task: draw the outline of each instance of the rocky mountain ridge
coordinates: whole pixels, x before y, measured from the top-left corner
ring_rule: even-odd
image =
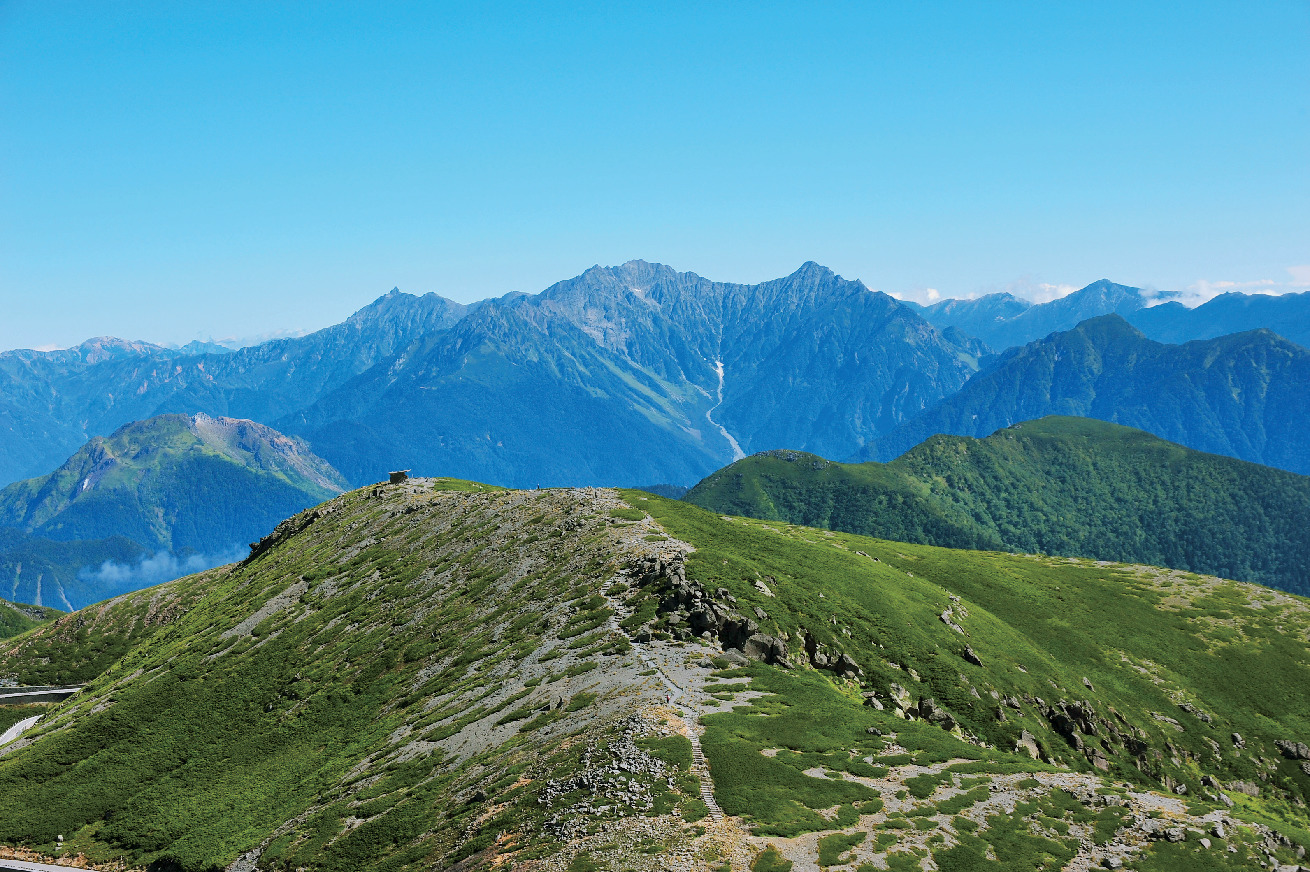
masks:
[[[546,480],[694,480],[734,455],[729,434],[749,450],[782,439],[833,453],[855,450],[865,440],[959,387],[973,370],[976,352],[967,339],[947,337],[894,300],[811,263],[786,278],[754,285],[720,283],[640,260],[617,267],[597,267],[535,295],[516,294],[466,307],[438,297],[389,293],[336,327],[218,355],[187,356],[154,347],[117,348],[113,354],[11,352],[0,357],[0,420],[10,421],[0,476],[31,475],[51,468],[90,436],[166,412],[249,418],[310,439],[313,447],[358,484],[371,480],[378,465],[415,466],[440,461],[443,471],[527,485]],[[528,425],[557,407],[566,413],[545,427]],[[575,422],[580,416],[594,420],[595,445]],[[777,412],[778,403],[791,403],[793,415]],[[623,447],[606,453],[606,441]]]

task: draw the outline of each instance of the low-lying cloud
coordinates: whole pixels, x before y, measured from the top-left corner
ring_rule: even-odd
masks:
[[[242,546],[233,545],[220,551],[204,554],[193,554],[183,557],[164,551],[143,558],[135,564],[128,564],[107,560],[98,567],[84,566],[78,573],[78,578],[83,581],[114,589],[141,589],[242,559],[249,553]]]
[[[1203,304],[1216,297],[1226,293],[1257,294],[1273,296],[1310,291],[1310,265],[1300,265],[1286,268],[1290,279],[1286,281],[1278,281],[1269,278],[1243,281],[1223,280],[1200,280],[1180,290],[1154,293],[1148,290],[1149,305],[1154,305],[1164,302],[1177,301],[1190,308]]]

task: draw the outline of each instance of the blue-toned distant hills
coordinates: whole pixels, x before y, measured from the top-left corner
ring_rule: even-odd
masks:
[[[1153,305],[1158,300],[1140,289],[1100,280],[1060,299],[1038,305],[1003,292],[972,299],[946,299],[928,306],[905,303],[941,329],[955,328],[984,342],[994,352],[1040,339],[1054,332],[1069,330],[1086,319],[1107,314],[1119,314],[1149,338],[1168,343],[1179,343],[1261,328],[1268,329],[1298,344],[1310,346],[1310,292],[1277,296],[1233,293],[1221,295],[1192,309],[1175,300]]]
[[[867,445],[854,459],[891,460],[933,435],[940,433],[980,437],[1016,423],[1053,414],[1094,418],[1138,428],[1189,447],[1302,473],[1310,473],[1310,352],[1265,328],[1176,345],[1152,341],[1118,315],[1106,315],[998,355],[962,389]]]
[[[1195,448],[1304,471],[1296,398],[1279,408],[1250,390],[1300,354],[1284,347],[1305,339],[1310,293],[1277,298],[1226,295],[1194,310],[1172,303],[1149,308],[1143,291],[1102,280],[1055,302],[1035,306],[1006,294],[917,308],[811,263],[784,278],[753,285],[716,282],[658,264],[634,261],[617,267],[596,267],[534,295],[514,294],[465,306],[434,295],[386,294],[341,323],[309,335],[230,351],[197,344],[178,349],[99,338],[60,352],[12,351],[0,355],[0,483],[46,474],[93,437],[163,414],[204,414],[254,420],[304,439],[353,484],[375,481],[396,467],[518,486],[658,482],[689,485],[743,453],[784,446],[838,458],[908,448],[941,426],[958,433],[965,426],[938,407],[984,418],[970,433],[1052,413],[1088,415],[1129,423]],[[1025,386],[1010,410],[994,376],[1005,349],[1074,330],[1084,321],[1111,313],[1122,315],[1151,337],[1174,342],[1257,326],[1279,334],[1241,340],[1251,353],[1232,358],[1228,388],[1195,385],[1217,371],[1197,352],[1150,350],[1151,368],[1134,363],[1116,376],[1117,354],[1137,340],[1101,329],[1064,340],[1087,350],[1076,363],[1063,357],[1048,391]],[[990,390],[997,401],[981,411],[964,408]],[[1180,386],[1166,397],[1151,396],[1159,383]],[[1104,357],[1112,371],[1080,369]]]
[[[941,331],[895,300],[812,263],[784,278],[755,285],[721,283],[640,260],[617,267],[597,267],[534,296],[515,294],[467,307],[430,295],[387,294],[339,325],[296,339],[280,340],[226,354],[186,355],[144,344],[101,340],[62,353],[10,352],[0,356],[0,481],[46,473],[93,436],[160,413],[207,414],[253,419],[306,439],[353,483],[372,482],[397,467],[516,485],[657,481],[690,483],[733,459],[737,452],[791,443],[842,456],[958,389],[975,370],[981,345],[955,331]]]
[[[203,415],[165,415],[125,425],[108,437],[94,437],[51,473],[11,484],[0,491],[0,597],[70,610],[110,596],[244,557],[247,545],[270,532],[285,517],[341,493],[346,483],[335,469],[309,451],[307,444],[254,422]]]

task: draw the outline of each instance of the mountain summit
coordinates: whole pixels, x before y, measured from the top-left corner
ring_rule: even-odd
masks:
[[[244,554],[244,546],[268,532],[280,518],[343,492],[345,480],[303,442],[255,422],[203,415],[167,415],[124,426],[108,437],[95,437],[51,474],[9,485],[0,492],[0,529],[0,557],[0,574],[13,580],[10,597],[40,604],[44,593],[46,603],[71,607],[98,600],[110,594],[174,577],[181,571],[133,577],[132,567],[150,554],[177,555],[183,571],[192,555],[225,555],[221,563]],[[105,559],[123,567],[110,578],[99,578],[93,570]]]
[[[91,436],[167,412],[248,418],[305,438],[353,483],[373,482],[384,468],[405,467],[513,484],[667,481],[690,483],[744,452],[786,444],[841,457],[961,387],[975,369],[977,348],[966,338],[939,330],[895,300],[809,261],[789,276],[753,285],[717,282],[638,259],[613,268],[597,266],[534,295],[515,294],[465,307],[431,294],[419,297],[392,290],[335,327],[222,355],[181,356],[144,353],[88,361],[26,352],[0,356],[0,418],[14,423],[0,435],[0,476],[28,476],[49,470]]]

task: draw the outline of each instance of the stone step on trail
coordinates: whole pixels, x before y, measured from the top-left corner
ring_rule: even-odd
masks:
[[[699,738],[691,724],[688,724],[688,736],[692,745],[692,753],[693,759],[692,770],[699,780],[701,797],[708,809],[711,820],[717,823],[722,822],[724,815],[714,797],[709,769],[700,744]]]

